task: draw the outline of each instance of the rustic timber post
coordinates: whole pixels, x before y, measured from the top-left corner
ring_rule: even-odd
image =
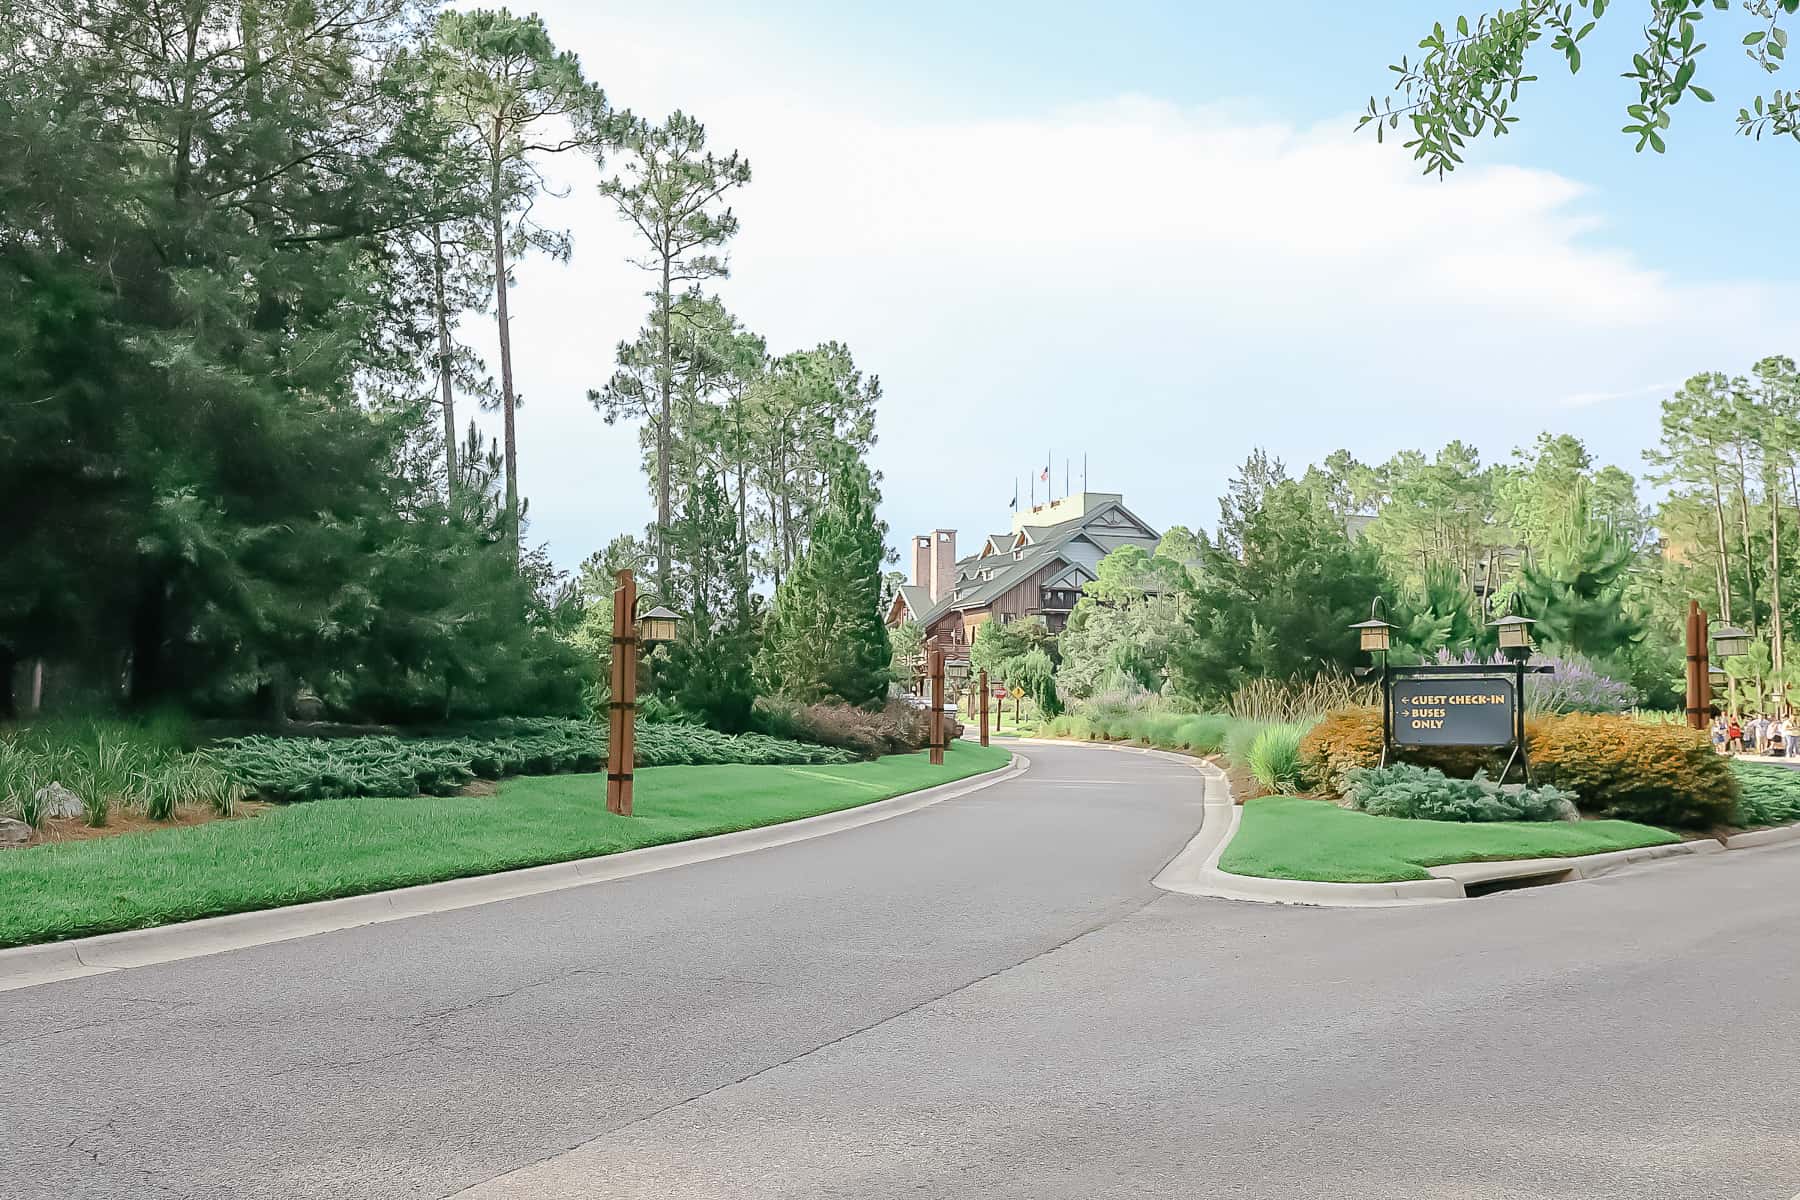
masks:
[[[606,806],[609,812],[624,816],[632,816],[632,792],[635,751],[635,725],[638,641],[635,614],[637,590],[631,569],[619,570],[614,596],[607,763]]]
[[[979,676],[980,697],[979,701],[980,721],[980,744],[985,747],[989,745],[989,681],[987,672],[983,670]]]
[[[931,712],[930,717],[930,764],[943,765],[945,734],[943,715],[944,689],[944,651],[940,648],[932,648],[929,659]]]
[[[1686,722],[1692,729],[1703,730],[1708,726],[1710,698],[1710,666],[1706,649],[1706,618],[1695,600],[1690,602],[1686,623]]]

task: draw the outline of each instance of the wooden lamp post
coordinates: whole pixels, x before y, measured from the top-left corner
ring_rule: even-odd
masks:
[[[930,764],[942,766],[944,759],[945,731],[943,717],[944,687],[944,651],[934,646],[929,652],[930,706]]]
[[[638,650],[640,642],[652,647],[674,639],[679,615],[659,605],[639,620],[636,615],[637,589],[631,569],[619,570],[613,598],[614,603],[606,777],[606,807],[608,812],[627,817],[633,814],[632,796],[635,758],[635,719],[638,685]]]
[[[989,719],[990,685],[987,671],[983,670],[979,675],[979,681],[980,745],[985,747],[989,745]]]
[[[1713,699],[1711,662],[1708,647],[1710,620],[1695,600],[1690,602],[1686,625],[1686,723],[1695,730],[1705,729],[1710,718]],[[1750,634],[1734,626],[1724,625],[1716,630],[1710,630],[1710,637],[1720,661],[1747,653],[1752,639]]]

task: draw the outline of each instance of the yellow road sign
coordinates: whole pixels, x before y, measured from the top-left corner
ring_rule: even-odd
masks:
[[[1022,699],[1026,694],[1024,689],[1020,686],[1016,686],[1011,689],[1011,696],[1016,699]]]

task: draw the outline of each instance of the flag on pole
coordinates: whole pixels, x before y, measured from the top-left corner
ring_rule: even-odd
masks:
[[[1017,484],[1017,479],[1015,479],[1015,490],[1009,506],[1010,509],[1016,512],[1018,506],[1019,492]]]

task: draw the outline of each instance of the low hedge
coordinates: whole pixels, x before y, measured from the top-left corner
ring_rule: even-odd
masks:
[[[256,736],[227,740],[207,754],[227,775],[267,800],[292,801],[351,796],[452,795],[473,780],[602,770],[606,752],[605,731],[585,721],[554,719],[523,719],[491,723],[454,738],[404,738],[388,736],[329,739]],[[638,723],[635,760],[638,766],[743,764],[758,765],[800,765],[850,762],[853,756],[842,749],[797,743],[760,734],[728,735],[697,725]]]
[[[1739,787],[1728,761],[1715,753],[1704,734],[1678,725],[1651,725],[1609,715],[1567,714],[1533,718],[1527,722],[1527,740],[1534,782],[1552,784],[1567,794],[1588,814],[1674,827],[1707,828],[1731,822],[1738,807]],[[1352,769],[1376,766],[1381,754],[1381,715],[1377,708],[1333,712],[1310,731],[1300,746],[1306,781],[1333,794],[1341,794]],[[1391,753],[1389,760],[1436,767],[1449,775],[1467,777],[1484,768],[1496,774],[1505,757],[1483,748],[1435,748]]]
[[[1216,753],[1222,748],[1233,723],[1231,718],[1215,714],[1186,714],[1170,712],[1109,713],[1083,710],[1059,715],[1042,724],[1042,731],[1046,736],[1081,740],[1133,742],[1144,746],[1206,754]]]
[[[1741,790],[1736,824],[1743,826],[1772,826],[1800,822],[1800,771],[1790,767],[1732,761],[1732,766]]]
[[[1574,804],[1560,789],[1547,784],[1534,787],[1502,788],[1480,771],[1470,779],[1451,777],[1436,769],[1396,762],[1380,769],[1351,768],[1343,807],[1377,816],[1476,823],[1575,820],[1579,815]]]

